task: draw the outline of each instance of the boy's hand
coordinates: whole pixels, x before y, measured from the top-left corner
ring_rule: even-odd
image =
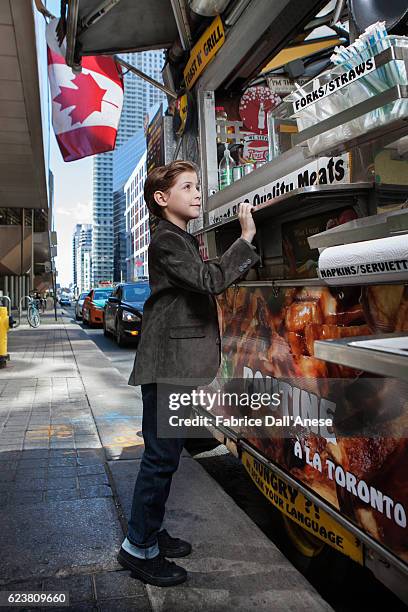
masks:
[[[244,202],[239,204],[238,215],[239,220],[241,227],[241,237],[250,242],[252,241],[256,233],[256,227],[253,219],[252,214],[253,205],[249,203]]]

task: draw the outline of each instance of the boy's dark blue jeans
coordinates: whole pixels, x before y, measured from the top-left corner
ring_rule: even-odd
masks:
[[[130,520],[129,519],[127,539],[132,545],[136,546],[141,557],[150,558],[158,553],[157,534],[161,528],[165,512],[165,506],[170,490],[173,475],[177,469],[185,440],[184,436],[172,438],[159,437],[157,432],[158,420],[158,414],[163,413],[168,414],[168,405],[163,405],[164,397],[161,392],[157,394],[157,383],[141,384],[143,403],[143,416],[142,429],[145,447],[134,491]],[[184,392],[190,390],[184,388]]]

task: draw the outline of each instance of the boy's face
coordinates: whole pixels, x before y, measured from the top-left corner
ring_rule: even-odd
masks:
[[[201,193],[198,178],[195,172],[183,172],[177,178],[175,183],[167,193],[157,192],[155,194],[156,201],[163,207],[164,216],[171,221],[180,221],[186,223],[191,220],[199,217],[201,205]]]

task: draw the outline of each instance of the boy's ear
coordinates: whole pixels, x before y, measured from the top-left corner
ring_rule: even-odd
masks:
[[[158,205],[163,206],[163,207],[167,205],[167,200],[166,193],[162,191],[155,191],[153,195],[154,199]]]

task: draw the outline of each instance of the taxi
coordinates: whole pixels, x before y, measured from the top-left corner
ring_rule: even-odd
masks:
[[[106,302],[112,293],[114,288],[112,287],[105,287],[101,288],[99,287],[91,290],[84,300],[82,311],[83,325],[96,326],[102,326],[104,318],[104,309]]]

